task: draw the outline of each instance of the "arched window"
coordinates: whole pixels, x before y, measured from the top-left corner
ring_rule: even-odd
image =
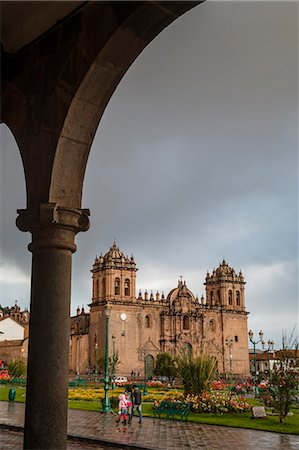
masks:
[[[213,293],[214,294],[212,290],[210,293],[210,304],[213,305],[214,300],[213,296],[214,297]]]
[[[184,330],[188,330],[190,329],[190,325],[189,316],[185,315],[183,318],[183,328]]]
[[[151,328],[151,320],[150,316],[147,315],[145,318],[145,328]]]
[[[130,294],[130,280],[128,279],[126,279],[124,285],[125,296],[129,296]]]
[[[115,290],[115,295],[120,295],[120,280],[119,278],[115,278],[115,284],[114,282]]]
[[[220,303],[220,291],[218,288],[217,293],[217,303]]]
[[[228,295],[228,301],[229,305],[232,305],[233,303],[232,296],[232,292],[233,291],[229,290]]]
[[[236,291],[236,305],[239,306],[240,306],[240,292],[238,291]]]
[[[102,283],[102,295],[105,296],[106,292],[106,282],[105,278],[103,278]]]
[[[210,331],[215,332],[216,330],[216,325],[214,320],[210,320],[209,323],[209,325]]]

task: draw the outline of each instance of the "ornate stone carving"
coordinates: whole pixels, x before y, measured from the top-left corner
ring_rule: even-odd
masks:
[[[28,247],[31,252],[38,248],[46,248],[53,247],[59,249],[67,249],[73,252],[77,251],[74,242],[74,235],[81,231],[87,231],[89,227],[89,209],[77,209],[59,206],[55,203],[48,203],[42,204],[38,208],[24,209],[17,210],[19,215],[16,220],[17,227],[22,231],[28,231],[32,233],[32,242]]]

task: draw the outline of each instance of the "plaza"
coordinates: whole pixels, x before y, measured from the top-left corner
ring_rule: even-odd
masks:
[[[190,290],[198,277],[193,267],[210,266],[222,255],[241,264],[251,287],[250,310],[256,323],[249,327],[255,330],[262,328],[270,342],[276,341],[280,326],[292,322],[297,306],[296,286],[298,261],[294,243],[297,236],[297,123],[294,115],[297,87],[297,4],[273,5],[263,2],[226,5],[199,1],[182,2],[80,2],[2,2],[1,36],[2,76],[1,119],[5,134],[2,194],[5,205],[2,209],[4,287],[1,302],[8,303],[17,296],[31,303],[22,320],[29,324],[27,312],[30,308],[30,331],[27,335],[8,318],[3,319],[6,332],[14,327],[17,335],[12,346],[4,345],[4,351],[16,352],[17,343],[25,361],[28,353],[26,405],[1,403],[3,427],[21,427],[4,430],[11,449],[22,445],[22,431],[24,426],[24,448],[70,449],[70,438],[94,440],[100,448],[109,444],[123,448],[245,448],[295,448],[296,438],[253,431],[150,419],[146,418],[141,430],[134,422],[132,428],[117,430],[113,425],[113,416],[67,409],[70,358],[74,358],[76,375],[79,346],[70,348],[70,310],[90,297],[81,274],[90,238],[89,255],[114,237],[134,252],[156,284],[164,273],[163,287],[183,266]],[[242,281],[239,274],[239,288],[225,287],[227,279],[213,292],[217,280],[208,278],[209,304],[204,301],[194,310],[186,285],[178,285],[178,294],[188,294],[189,307],[180,311],[166,309],[160,296],[160,311],[153,296],[140,296],[141,321],[132,320],[138,339],[125,328],[130,319],[118,297],[110,310],[96,283],[107,281],[96,277],[92,302],[96,318],[88,346],[90,355],[96,364],[110,324],[112,350],[126,335],[129,344],[139,349],[138,359],[129,361],[132,352],[124,352],[130,370],[146,371],[146,356],[151,361],[158,351],[196,348],[192,326],[201,327],[217,353],[223,375],[248,374],[246,319],[241,293]],[[117,277],[109,283],[117,292],[121,285],[131,297],[134,271],[131,276]],[[108,394],[108,337],[105,346],[105,393]],[[227,334],[221,300],[232,320]],[[86,166],[93,173],[95,190],[90,191]],[[125,100],[115,104],[121,82]],[[168,43],[164,40],[173,24],[176,28]],[[111,119],[110,107],[119,111],[119,119]],[[100,259],[93,274],[104,274]],[[105,139],[105,121],[113,142]],[[90,214],[92,227],[85,238],[75,236],[88,232]],[[125,85],[131,78],[133,89],[130,94]],[[143,72],[139,70],[143,58],[148,58]],[[154,318],[159,318],[158,328],[151,327]],[[32,254],[32,265],[25,250],[26,246]],[[31,234],[30,240],[15,229]],[[134,109],[134,100],[145,109]],[[154,54],[158,38],[161,48]],[[254,351],[254,372],[258,370]],[[157,85],[149,86],[157,75]],[[239,355],[232,351],[233,341]],[[98,222],[97,236],[92,235]],[[92,146],[97,150],[89,157]],[[99,140],[94,139],[100,127]]]
[[[160,419],[144,418],[142,426],[138,424],[136,417],[131,426],[121,427],[115,425],[115,416],[111,414],[105,414],[89,411],[68,410],[68,449],[77,448],[87,449],[92,448],[106,448],[105,445],[123,449],[168,450],[204,449],[215,450],[220,449],[233,450],[240,449],[244,450],[257,449],[288,450],[299,449],[299,436],[227,427],[200,424]],[[23,404],[19,403],[0,402],[0,423],[1,435],[4,430],[4,441],[10,437],[7,428],[21,430],[23,426],[25,409]],[[17,444],[10,447],[1,447],[17,450],[22,448],[22,432],[17,435],[11,436]],[[73,437],[78,439],[75,443],[69,439]],[[79,445],[73,448],[72,445]]]

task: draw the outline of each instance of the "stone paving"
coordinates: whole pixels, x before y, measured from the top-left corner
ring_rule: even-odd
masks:
[[[23,432],[18,432],[10,430],[2,429],[0,427],[0,450],[23,450]],[[89,450],[111,450],[116,449],[120,450],[121,447],[108,446],[104,446],[99,444],[87,442],[82,443],[82,441],[68,441],[67,450],[76,450],[80,449]]]
[[[81,437],[81,442],[69,442],[69,449],[76,448],[86,449],[91,448],[104,448],[108,445],[123,449],[180,450],[206,449],[213,450],[219,449],[242,450],[257,450],[261,449],[282,450],[299,450],[299,436],[290,435],[235,428],[192,423],[159,419],[144,418],[141,426],[138,422],[138,417],[134,418],[131,426],[116,425],[114,415],[90,411],[69,410],[68,417],[68,436]],[[0,402],[0,425],[22,427],[24,420],[24,404],[18,403]],[[17,449],[22,447],[2,447],[0,444],[0,448],[10,448]],[[0,434],[9,432],[0,428]],[[7,438],[15,439],[15,435]],[[93,441],[95,446],[90,446]]]

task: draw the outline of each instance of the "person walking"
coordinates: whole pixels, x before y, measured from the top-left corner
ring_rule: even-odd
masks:
[[[130,424],[130,419],[132,414],[133,402],[133,394],[132,387],[130,386],[128,386],[125,393],[126,397],[127,405],[127,413],[129,418],[129,422]]]
[[[126,395],[124,394],[120,394],[119,398],[118,409],[119,410],[118,413],[119,416],[117,420],[115,421],[118,423],[120,422],[122,417],[123,417],[123,424],[126,425],[127,421],[127,404]]]
[[[129,419],[129,423],[131,423],[134,415],[134,411],[137,409],[138,410],[139,418],[139,424],[142,424],[142,407],[141,402],[142,404],[141,392],[138,386],[134,385],[133,388],[134,389],[133,392],[132,401],[133,399],[132,411]]]

